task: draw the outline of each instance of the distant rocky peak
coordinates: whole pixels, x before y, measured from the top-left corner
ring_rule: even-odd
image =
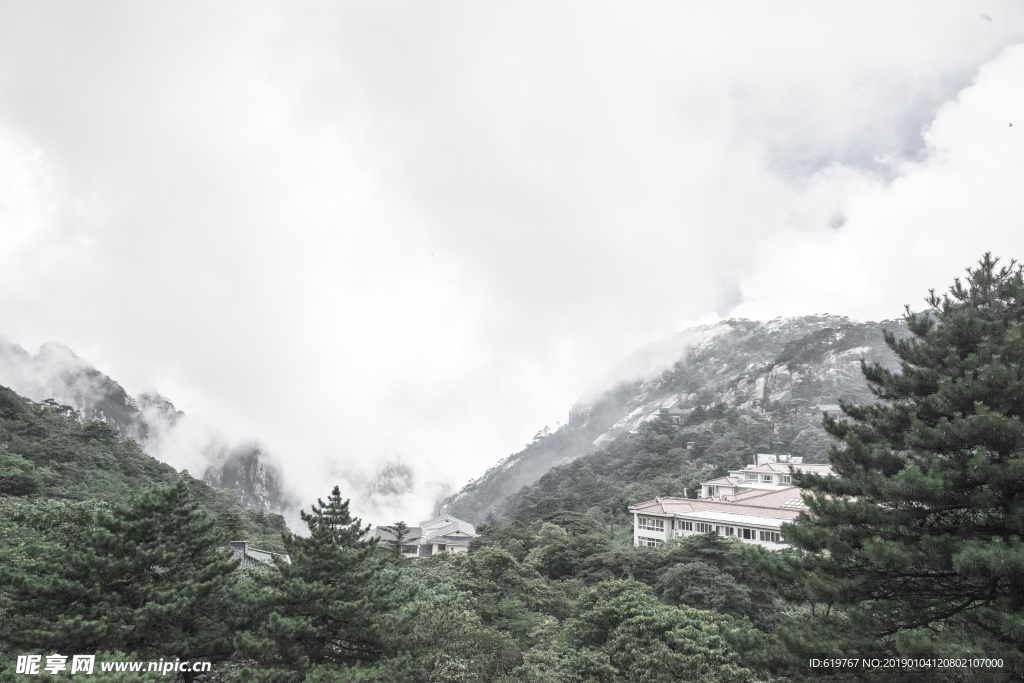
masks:
[[[58,404],[73,407],[85,420],[100,420],[106,422],[123,434],[144,445],[149,435],[148,425],[137,405],[121,385],[78,356],[67,346],[53,342],[44,343],[34,356],[20,346],[8,340],[0,340],[0,385],[8,386],[18,393],[39,402],[52,399]]]
[[[152,423],[158,421],[163,423],[170,427],[175,426],[186,414],[182,411],[178,410],[170,400],[160,394],[151,392],[144,392],[137,397],[136,402],[138,407],[146,417],[148,422]]]
[[[93,369],[91,365],[76,355],[70,348],[63,344],[56,342],[47,342],[41,345],[35,357],[37,362],[46,363],[60,363],[72,366],[76,366]]]
[[[217,488],[234,490],[240,495],[242,504],[247,507],[263,511],[281,513],[294,506],[295,502],[283,487],[283,474],[277,461],[267,454],[258,443],[250,443],[228,448],[223,448],[212,455],[210,464],[202,476],[204,481]]]
[[[217,430],[200,425],[196,430],[183,425],[185,413],[177,409],[169,399],[155,392],[141,393],[137,400],[131,397],[120,384],[100,371],[65,345],[53,342],[43,344],[35,355],[10,340],[0,337],[0,384],[36,402],[47,403],[71,417],[105,422],[124,436],[135,439],[148,453],[175,465],[175,454],[186,450],[191,457],[201,459],[202,478],[212,485],[237,491],[245,505],[268,512],[283,512],[296,504],[291,495],[286,492],[282,470],[276,459],[257,444],[252,442],[230,446]]]

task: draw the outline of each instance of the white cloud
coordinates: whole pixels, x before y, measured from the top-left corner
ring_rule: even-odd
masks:
[[[905,303],[919,311],[930,287],[942,292],[987,250],[1008,260],[1023,255],[1024,204],[1020,190],[1024,183],[1024,128],[1009,124],[1024,115],[1024,46],[1016,45],[981,69],[975,82],[942,107],[924,134],[926,155],[922,160],[903,163],[892,183],[843,168],[831,168],[813,177],[807,189],[808,204],[818,204],[823,194],[846,221],[837,229],[829,228],[828,212],[772,235],[759,248],[759,258],[741,284],[743,301],[733,313],[753,317],[821,311],[847,314],[860,319],[898,318]]]
[[[347,472],[349,482],[369,480],[390,461],[412,467],[419,488],[395,507],[393,516],[418,517],[443,484],[459,485],[560,418],[583,389],[637,347],[690,321],[738,311],[748,315],[823,312],[879,317],[885,292],[896,298],[891,314],[988,248],[1013,255],[1015,199],[969,183],[988,157],[973,158],[956,116],[996,116],[997,98],[970,105],[971,92],[1015,90],[1001,57],[920,137],[939,109],[1007,46],[1024,40],[1024,7],[1015,2],[912,3],[683,5],[678,4],[473,4],[353,3],[110,3],[103,14],[83,5],[9,4],[0,9],[0,152],[5,149],[0,189],[14,188],[0,212],[0,332],[28,347],[59,340],[137,393],[152,388],[231,435],[259,437],[282,460],[294,486],[309,499],[330,489],[330,472]],[[932,224],[956,217],[956,194],[990,198],[986,214],[961,207],[969,236],[932,240]],[[904,290],[887,281],[897,264],[911,266]],[[863,245],[880,235],[891,243],[877,255]],[[839,273],[850,283],[847,295],[830,284]]]

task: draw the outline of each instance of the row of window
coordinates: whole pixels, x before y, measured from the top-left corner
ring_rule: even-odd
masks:
[[[641,529],[655,531],[664,531],[664,520],[656,518],[640,517],[638,521],[638,528]]]
[[[663,540],[659,539],[638,536],[638,546],[645,547],[655,547],[659,546],[663,544]]]
[[[728,526],[716,526],[715,531],[718,535],[731,536],[735,536],[744,540],[757,540],[766,542],[781,543],[781,534],[776,532],[745,528],[736,528]]]
[[[769,474],[761,474],[761,481],[764,483],[772,483],[773,479],[773,475]],[[758,479],[758,473],[747,473],[746,478],[748,482],[756,482]],[[791,483],[791,475],[785,474],[787,475],[779,475],[780,479],[780,483]]]
[[[757,540],[757,530],[751,529],[737,529],[727,526],[714,526],[704,523],[697,522],[696,527],[694,522],[682,520],[673,520],[673,527],[680,531],[697,531],[697,533],[709,533],[713,530],[720,535],[730,536],[735,535],[743,538],[747,540]],[[641,529],[662,530],[662,526],[658,525],[657,527],[644,525],[644,520],[649,518],[642,518],[639,527]]]
[[[781,543],[781,534],[777,532],[746,528],[738,528],[730,526],[714,525],[708,523],[679,520],[673,520],[673,527],[681,531],[688,531],[700,533],[715,533],[722,536],[735,536],[744,540],[748,540],[777,543]],[[655,518],[640,517],[638,521],[639,529],[658,531],[664,531],[664,520]],[[638,536],[639,544],[643,546],[661,545],[661,540]]]

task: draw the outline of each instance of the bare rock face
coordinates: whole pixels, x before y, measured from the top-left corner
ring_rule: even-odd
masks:
[[[518,453],[507,456],[480,477],[436,505],[436,514],[448,514],[479,523],[500,509],[503,501],[550,470],[606,445],[622,434],[637,431],[644,423],[664,415],[679,419],[697,407],[723,403],[751,416],[774,404],[801,405],[808,411],[818,411],[818,406],[836,404],[839,399],[865,403],[874,400],[862,376],[860,360],[896,368],[896,358],[884,342],[884,331],[907,335],[902,321],[858,323],[843,317],[826,315],[774,320],[765,322],[735,319],[693,329],[638,352],[622,367],[636,371],[611,373],[616,380],[587,392],[570,411],[567,424],[548,434],[542,434]]]
[[[230,489],[240,493],[242,504],[246,507],[267,512],[283,513],[296,504],[284,489],[282,472],[278,463],[262,450],[258,444],[252,443],[220,451],[212,458],[212,462],[202,477],[205,482],[217,488]]]

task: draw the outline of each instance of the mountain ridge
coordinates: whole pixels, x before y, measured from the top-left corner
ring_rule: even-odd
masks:
[[[9,387],[20,395],[40,403],[48,403],[81,421],[97,420],[108,424],[123,436],[135,440],[143,450],[160,454],[162,445],[187,416],[167,398],[155,392],[144,392],[133,398],[117,381],[97,369],[67,346],[54,342],[43,344],[35,355],[7,338],[0,337],[0,385]],[[257,442],[251,440],[233,445],[214,433],[197,446],[203,455],[204,467],[198,478],[215,487],[237,491],[244,506],[266,513],[285,513],[295,507],[295,498],[286,488],[280,463]]]
[[[552,433],[541,433],[521,451],[505,457],[455,494],[437,503],[434,514],[449,514],[478,523],[502,516],[505,502],[555,468],[565,466],[602,449],[661,417],[663,410],[675,410],[678,417],[722,403],[746,420],[762,415],[774,405],[792,406],[806,419],[815,406],[836,404],[840,399],[861,402],[874,400],[860,372],[860,358],[895,368],[896,358],[883,341],[886,330],[901,338],[908,333],[902,320],[859,323],[846,317],[825,314],[760,321],[733,318],[681,332],[677,357],[665,369],[650,364],[649,376],[621,381],[605,389],[587,391],[570,410],[567,423]],[[809,422],[805,429],[811,429],[798,444],[825,443]],[[653,345],[658,353],[664,353],[665,342]],[[769,437],[769,446],[778,445]]]

